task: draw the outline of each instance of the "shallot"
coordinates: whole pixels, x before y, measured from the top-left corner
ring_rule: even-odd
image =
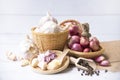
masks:
[[[82,52],[83,49],[81,45],[77,43],[74,43],[71,49],[73,50]]]
[[[99,56],[94,59],[95,61],[95,62],[99,63],[103,61],[104,59],[105,61],[105,57],[102,55]]]
[[[89,39],[86,37],[81,37],[80,40],[80,44],[84,47],[88,47],[89,43]]]
[[[103,66],[109,66],[110,64],[111,63],[107,60],[102,60],[104,61],[100,62],[100,65]]]
[[[80,37],[76,35],[73,35],[71,38],[71,39],[73,42],[74,43],[80,43]]]
[[[74,43],[73,42],[70,38],[68,41],[68,47],[71,49]]]
[[[96,51],[100,49],[100,46],[94,41],[90,41],[89,45],[90,43],[90,48],[94,51]]]
[[[90,52],[92,50],[90,48],[86,48],[82,51],[85,52]]]
[[[80,37],[76,35],[75,35],[71,36],[71,37],[68,42],[68,46],[71,50],[72,45],[75,43],[80,43]]]
[[[78,34],[79,30],[78,26],[73,26],[69,28],[69,32],[71,36],[76,35]]]
[[[96,37],[92,37],[90,41],[94,41],[99,45],[100,42],[99,41]]]

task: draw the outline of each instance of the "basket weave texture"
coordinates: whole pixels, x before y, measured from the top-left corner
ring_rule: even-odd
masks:
[[[93,58],[98,56],[104,53],[105,49],[100,46],[102,48],[100,50],[93,52],[80,52],[73,50],[69,49],[66,44],[65,49],[68,49],[69,51],[69,55],[77,57],[81,57],[88,58]]]
[[[56,33],[54,33],[46,34],[33,31],[37,28],[35,27],[33,27],[32,30],[32,34],[33,40],[39,49],[40,53],[41,52],[48,50],[63,50],[65,45],[68,38],[68,30],[62,32]]]
[[[102,54],[103,54],[104,50],[105,49],[101,49],[101,50],[94,52],[80,52],[72,50],[70,50],[70,54],[75,56],[78,57],[91,58],[97,57],[98,56]]]

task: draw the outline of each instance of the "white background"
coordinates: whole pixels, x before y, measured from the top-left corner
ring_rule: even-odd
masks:
[[[15,64],[11,63],[8,64],[8,62],[5,63],[2,62],[2,58],[4,60],[5,59],[4,53],[6,52],[6,50],[12,50],[17,52],[17,50],[19,50],[19,48],[17,48],[21,40],[23,40],[26,34],[29,34],[30,32],[31,27],[36,26],[42,16],[46,15],[46,12],[48,11],[51,12],[51,14],[58,19],[59,22],[67,19],[75,19],[81,22],[81,23],[88,22],[90,24],[90,31],[92,33],[93,36],[97,36],[100,41],[111,41],[111,40],[120,40],[120,0],[0,0],[0,80],[11,80],[16,79],[19,80],[20,79],[25,80],[25,75],[28,77],[29,75],[31,76],[34,75],[33,77],[29,77],[34,79],[40,80],[39,76],[42,77],[43,79],[48,79],[46,78],[46,75],[42,76],[41,75],[37,75],[31,72],[31,73],[29,71],[25,73],[23,70],[25,70],[25,69],[19,67],[19,68],[15,68]],[[75,75],[77,77],[76,80],[79,80],[81,78],[81,76],[79,76],[78,72],[76,72],[76,70],[73,70],[71,73],[70,72],[63,75],[64,74],[48,76],[47,77],[55,77],[55,80],[63,79],[62,80],[66,80],[67,79],[65,76],[72,76],[69,78],[69,80],[74,80],[70,78],[75,78],[73,77],[73,74],[77,74]],[[119,73],[110,73],[110,75],[108,74],[106,76],[104,75],[105,78],[109,80],[119,80],[120,79],[120,77],[118,77]],[[99,77],[95,77],[97,80],[103,80],[104,78],[99,79]],[[64,76],[64,77],[59,78],[60,75]],[[14,67],[11,69],[8,66]],[[20,68],[21,70],[18,70],[18,73],[16,71]],[[87,78],[93,80],[94,78]],[[113,76],[113,77],[107,77],[107,76]],[[16,76],[14,76],[13,74],[16,74]],[[22,75],[22,73],[25,74],[25,75]],[[85,78],[84,77],[82,77],[85,80]],[[7,74],[6,72],[8,72]],[[19,78],[17,78],[19,76]],[[80,77],[79,79],[78,77]],[[28,80],[29,78],[27,78]]]

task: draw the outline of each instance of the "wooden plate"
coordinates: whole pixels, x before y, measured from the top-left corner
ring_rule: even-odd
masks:
[[[70,63],[69,58],[67,55],[66,59],[61,66],[61,67],[55,70],[43,70],[38,67],[34,68],[33,66],[32,69],[33,71],[41,74],[53,74],[58,73],[66,69],[69,65],[69,61]]]
[[[62,71],[66,69],[69,65],[70,61],[68,56],[65,56],[65,57],[61,66],[61,67],[55,70],[43,70],[38,67],[34,68],[33,66],[32,69],[33,71],[41,74],[54,74]],[[62,55],[62,51],[54,50],[51,51],[55,52],[58,57],[61,53]]]

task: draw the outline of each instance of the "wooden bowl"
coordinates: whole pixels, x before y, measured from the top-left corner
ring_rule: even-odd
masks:
[[[33,68],[35,67],[32,67],[32,69],[33,71],[37,73],[44,74],[53,74],[58,73],[65,70],[69,65],[70,61],[68,56],[65,56],[65,60],[64,58],[62,65],[57,69],[55,70],[43,70],[38,67]],[[63,53],[61,51],[53,50],[58,53],[56,53],[58,56]]]
[[[93,58],[98,56],[102,54],[103,54],[104,50],[105,49],[101,47],[101,49],[97,51],[93,52],[80,52],[73,50],[70,49],[66,46],[67,49],[69,49],[69,55],[77,57],[81,57],[88,58]]]

